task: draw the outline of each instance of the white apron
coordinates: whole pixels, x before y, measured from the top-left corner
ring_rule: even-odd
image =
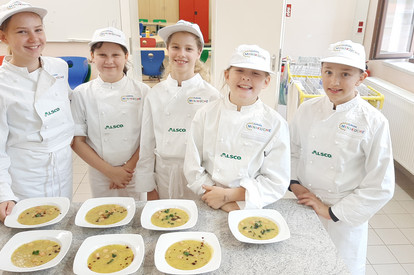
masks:
[[[187,186],[187,182],[183,172],[183,159],[164,159],[157,154],[156,153],[156,158],[155,169],[157,172],[155,176],[157,184],[158,192],[160,199],[193,199],[191,200],[199,199],[199,196],[192,192]]]
[[[335,222],[331,220],[327,220],[319,216],[321,221],[331,238],[337,249],[339,254],[342,258],[347,266],[352,275],[364,275],[366,267],[365,266],[367,250],[368,226],[368,221],[358,226],[351,226],[341,221]]]
[[[19,199],[23,199],[37,197],[66,197],[71,199],[73,194],[72,169],[72,150],[69,145],[55,152],[48,153],[38,152],[10,147],[8,153],[14,164],[10,166],[9,171],[13,182],[20,183],[11,185],[13,192]]]

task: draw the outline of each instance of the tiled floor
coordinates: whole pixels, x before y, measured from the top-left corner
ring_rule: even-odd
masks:
[[[396,174],[396,181],[397,183],[394,196],[392,200],[369,221],[369,232],[367,262],[367,275],[387,275],[391,274],[396,275],[410,274],[414,275],[414,182],[413,177],[408,177],[397,169]],[[81,202],[91,197],[87,173],[87,164],[74,153],[73,157],[74,173],[73,177],[74,201]],[[293,197],[289,191],[285,197]]]

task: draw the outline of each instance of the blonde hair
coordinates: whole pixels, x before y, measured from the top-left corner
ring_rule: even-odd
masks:
[[[198,59],[199,60],[196,60],[194,69],[194,73],[199,74],[205,81],[209,82],[210,80],[210,74],[209,70],[205,64]],[[203,45],[199,37],[193,34],[193,33],[182,31],[189,34],[191,34],[195,38],[198,50],[202,51],[203,49]],[[167,67],[165,69],[163,73],[163,79],[165,80],[172,70],[171,63],[169,63]],[[168,49],[172,37],[175,33],[179,32],[175,32],[168,37],[166,43]]]
[[[5,32],[7,31],[7,29],[12,17],[19,13],[17,13],[10,16],[5,20],[3,22],[0,26],[0,31]],[[12,55],[13,54],[9,45],[7,47],[7,53],[8,55]],[[38,15],[41,20],[42,26],[43,24],[43,18],[38,14],[34,12],[30,12],[37,15]],[[43,27],[44,29],[44,26]]]

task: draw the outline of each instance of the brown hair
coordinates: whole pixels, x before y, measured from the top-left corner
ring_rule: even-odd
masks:
[[[92,54],[94,53],[96,49],[100,49],[105,42],[98,42],[94,44],[93,44],[90,49],[90,51]],[[126,56],[127,53],[128,55],[128,51],[126,47],[122,45],[118,44],[116,45],[119,45],[122,50]],[[128,68],[125,63],[125,65],[123,69],[123,73],[126,75],[129,68]]]
[[[199,60],[196,60],[194,71],[194,73],[199,74],[205,81],[209,82],[210,80],[210,75],[209,71],[207,67],[204,63]],[[187,33],[193,35],[196,41],[197,46],[198,50],[202,51],[203,49],[203,45],[199,37],[192,33],[183,31],[181,32]],[[166,68],[163,74],[165,79],[169,74],[172,71],[170,63]],[[171,41],[172,36],[176,33],[178,33],[179,32],[175,32],[168,37],[166,43],[167,47],[167,49]]]
[[[227,84],[225,77],[225,72],[229,72],[231,68],[236,67],[234,66],[229,66],[228,68],[223,71],[223,85],[221,89],[223,89]],[[266,77],[270,76],[272,75],[268,72],[262,71],[264,72]]]

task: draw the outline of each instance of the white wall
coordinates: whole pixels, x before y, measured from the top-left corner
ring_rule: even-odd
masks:
[[[357,0],[349,0],[345,1],[341,0],[311,0],[288,0],[287,3],[292,5],[291,17],[286,18],[285,27],[285,34],[284,45],[282,51],[282,56],[289,56],[293,58],[300,56],[322,56],[330,44],[342,40],[351,39],[353,35],[353,27],[355,11]]]

